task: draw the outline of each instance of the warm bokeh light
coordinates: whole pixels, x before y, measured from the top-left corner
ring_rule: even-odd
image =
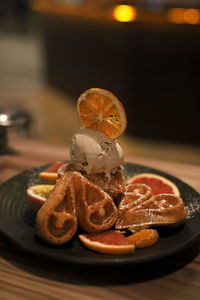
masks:
[[[186,9],[184,12],[184,21],[189,24],[197,24],[199,21],[199,11],[196,9]]]
[[[189,24],[191,25],[200,24],[200,9],[190,8],[180,8],[180,7],[168,9],[166,7],[166,10],[162,9],[156,13],[152,11],[137,7],[137,9],[132,5],[125,4],[117,5],[111,7],[107,10],[102,7],[100,8],[97,4],[95,5],[94,1],[85,1],[87,2],[79,1],[72,2],[74,1],[38,0],[30,0],[32,10],[49,14],[53,14],[70,16],[83,17],[91,18],[99,20],[112,20],[114,19],[119,22],[134,22],[137,18],[137,22],[152,23],[164,23],[168,22],[176,24]],[[70,4],[74,2],[74,5]]]
[[[174,9],[170,9],[168,12],[168,16],[167,16],[169,21],[173,23],[179,24],[183,24],[185,22],[184,19],[184,9],[180,8],[172,8]]]
[[[189,24],[198,24],[200,21],[200,15],[199,10],[195,9],[191,9],[175,8],[174,9],[170,9],[167,16],[169,21],[173,23],[180,24],[188,23]]]
[[[136,10],[133,6],[127,5],[118,5],[114,8],[113,13],[113,15],[116,20],[120,22],[130,22],[134,20],[135,20],[136,16]]]

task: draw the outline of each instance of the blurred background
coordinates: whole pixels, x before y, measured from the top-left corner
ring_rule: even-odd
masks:
[[[128,124],[126,134],[119,139],[127,155],[152,157],[153,158],[200,164],[200,127],[199,116],[200,48],[200,0],[135,0],[130,1],[114,0],[2,0],[0,4],[0,111],[8,111],[24,118],[21,126],[9,128],[9,134],[19,134],[53,143],[68,145],[73,134],[80,126],[76,112],[76,102],[79,95],[85,90],[92,87],[98,87],[107,89],[115,94],[123,104],[127,112]]]

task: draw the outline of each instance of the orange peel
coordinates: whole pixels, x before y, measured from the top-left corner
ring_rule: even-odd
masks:
[[[177,186],[173,182],[166,178],[160,175],[152,173],[141,173],[134,176],[133,176],[127,180],[126,179],[126,184],[130,184],[139,183],[145,184],[151,187],[152,193],[154,195],[166,193],[173,194],[177,196],[180,196],[180,192]]]
[[[151,229],[143,229],[133,234],[128,237],[127,238],[130,243],[134,244],[136,248],[141,248],[153,246],[157,241],[159,238],[159,236],[157,230]]]
[[[80,121],[83,127],[99,131],[106,135],[107,137],[115,139],[121,136],[124,132],[126,130],[127,124],[126,112],[121,102],[110,92],[104,89],[98,88],[91,88],[82,93],[78,99],[77,104],[77,110]]]
[[[79,234],[79,238],[83,245],[88,248],[94,251],[106,254],[124,254],[133,253],[135,249],[135,245],[134,245],[128,241],[126,237],[120,232],[116,231],[108,231],[104,232],[95,233],[87,234]]]

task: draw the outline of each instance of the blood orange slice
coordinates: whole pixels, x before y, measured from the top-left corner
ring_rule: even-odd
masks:
[[[130,178],[126,181],[127,184],[132,183],[142,183],[147,185],[151,187],[152,191],[152,194],[155,195],[166,193],[173,194],[177,196],[180,196],[180,192],[178,188],[173,182],[166,178],[162,176],[156,174],[150,173],[140,173],[142,174],[138,174]]]
[[[135,245],[129,242],[127,238],[120,232],[116,231],[112,231],[108,230],[109,231],[104,231],[96,233],[86,234],[80,234],[79,237],[84,246],[94,251],[106,254],[124,254],[133,253],[135,249]]]
[[[34,185],[29,187],[26,192],[27,192],[27,194],[31,208],[35,211],[36,211],[43,205],[47,198],[50,193],[54,187],[54,185],[50,185],[42,184],[40,185]]]
[[[78,115],[81,123],[84,127],[102,132],[104,134],[110,138],[117,138],[123,134],[126,129],[127,125],[127,120],[125,111],[123,106],[121,102],[110,92],[104,89],[96,88],[91,88],[82,93],[78,99],[77,106]]]
[[[58,177],[57,174],[58,169],[65,164],[67,163],[63,161],[58,161],[56,162],[51,165],[46,169],[42,171],[39,175],[39,177],[41,180],[56,181]]]
[[[136,248],[141,248],[153,246],[157,241],[159,238],[159,236],[157,230],[153,229],[143,229],[133,234],[128,237],[127,236],[128,241],[134,244]]]

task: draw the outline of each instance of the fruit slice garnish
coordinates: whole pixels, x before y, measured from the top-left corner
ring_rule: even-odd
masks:
[[[127,236],[128,241],[134,244],[136,248],[141,248],[153,246],[157,241],[159,238],[159,236],[157,230],[153,229],[143,229],[133,234],[128,237]]]
[[[173,182],[166,178],[162,176],[156,174],[150,173],[140,173],[142,174],[138,174],[130,178],[126,181],[127,184],[132,183],[140,183],[145,184],[151,187],[152,190],[152,194],[155,195],[166,193],[173,194],[177,196],[180,196],[180,192],[178,188]]]
[[[58,161],[56,162],[51,165],[46,169],[42,171],[39,175],[39,178],[42,180],[56,181],[58,177],[57,174],[58,169],[65,164],[67,163],[63,161]]]
[[[35,211],[36,211],[43,205],[51,191],[53,190],[54,186],[55,185],[50,185],[42,184],[40,185],[34,185],[27,188],[27,194],[31,208]]]
[[[122,104],[112,93],[106,90],[98,88],[91,88],[82,93],[78,99],[77,106],[78,115],[81,123],[84,127],[102,132],[105,135],[110,138],[117,138],[123,134],[127,126],[127,122],[126,113]]]
[[[80,234],[79,237],[84,246],[94,251],[106,254],[124,254],[133,253],[135,249],[135,246],[127,240],[127,238],[120,232],[107,230],[109,231],[104,231],[96,233],[84,234]]]

